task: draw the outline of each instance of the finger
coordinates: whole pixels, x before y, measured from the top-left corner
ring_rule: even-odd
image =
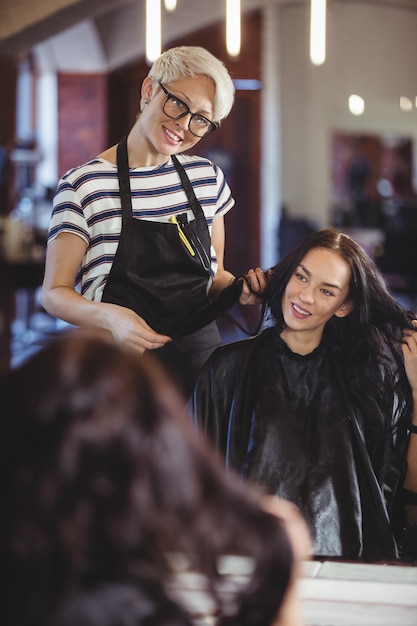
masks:
[[[242,295],[247,296],[248,296],[252,293],[245,276],[245,280],[243,280],[242,285]]]
[[[408,344],[407,340],[403,338],[402,342],[402,346],[403,355],[406,356],[411,352],[410,346]]]
[[[153,330],[149,335],[145,336],[142,335],[142,338],[146,340],[150,344],[156,347],[158,347],[166,344],[167,343],[172,341],[172,338],[166,335],[162,335],[157,333]]]
[[[407,345],[410,351],[412,350],[416,350],[417,348],[417,337],[414,333],[410,333],[412,334],[406,332],[405,334],[404,332],[402,339],[402,343],[403,345]]]
[[[167,340],[162,341],[154,338],[150,339],[145,338],[142,336],[136,338],[131,341],[132,344],[143,353],[146,350],[154,350],[162,347],[173,340],[168,337]]]
[[[156,331],[142,318],[138,317],[140,328],[141,329],[139,333],[142,337],[150,341],[155,341],[153,342],[165,344],[168,341],[172,341],[172,339],[169,335],[161,334]]]
[[[262,295],[262,292],[266,284],[263,270],[260,268],[256,268],[256,270],[252,269],[248,270],[245,278],[250,290],[254,295],[258,297]]]

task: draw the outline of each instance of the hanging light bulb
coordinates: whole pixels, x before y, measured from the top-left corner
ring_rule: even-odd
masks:
[[[326,56],[326,0],[311,0],[310,31],[310,58],[312,63],[316,65],[320,65],[324,63]]]
[[[146,0],[146,58],[151,63],[159,57],[161,53],[161,0]]]
[[[349,110],[353,115],[358,116],[362,115],[364,113],[365,109],[365,103],[364,99],[360,96],[355,94],[353,94],[349,96],[348,105],[349,103]]]
[[[400,99],[400,109],[403,111],[411,111],[413,108],[413,104],[411,99],[405,96],[401,96]]]
[[[165,5],[165,9],[169,12],[171,12],[175,10],[177,5],[177,0],[165,0],[164,5]]]
[[[240,0],[226,0],[226,48],[229,55],[234,56],[239,55],[241,46],[241,5]]]

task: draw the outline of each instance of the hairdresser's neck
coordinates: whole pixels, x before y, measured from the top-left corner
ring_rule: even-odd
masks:
[[[128,152],[128,160],[130,168],[147,167],[157,167],[169,161],[169,155],[157,152],[152,144],[140,130],[137,120],[135,125],[129,133],[127,144]],[[98,156],[115,165],[117,164],[117,144],[103,152]]]
[[[170,157],[169,154],[159,152],[153,144],[144,130],[141,125],[141,118],[138,118],[135,123],[128,136],[127,142],[129,165],[131,168],[140,167],[154,167],[162,165],[168,161]]]

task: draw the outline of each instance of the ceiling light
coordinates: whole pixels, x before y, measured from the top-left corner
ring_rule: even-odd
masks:
[[[320,65],[324,63],[326,56],[326,0],[311,0],[310,29],[310,58],[312,63],[316,65]]]
[[[146,58],[151,63],[159,57],[161,53],[161,0],[146,0]]]
[[[401,96],[400,99],[400,109],[403,111],[407,112],[412,110],[413,108],[413,104],[410,98],[403,96]]]
[[[227,51],[230,56],[235,56],[239,55],[241,46],[241,5],[240,0],[226,0],[226,47]]]
[[[171,12],[175,10],[177,5],[177,0],[165,0],[164,4],[165,8],[168,12]]]
[[[349,109],[352,114],[358,116],[363,114],[365,109],[365,103],[363,98],[357,95],[354,95],[354,94],[349,96]]]

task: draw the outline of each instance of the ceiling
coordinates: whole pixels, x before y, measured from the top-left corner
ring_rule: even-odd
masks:
[[[104,72],[114,69],[143,56],[145,51],[145,0],[0,0],[0,55],[22,57],[32,50],[39,69],[47,71]],[[162,18],[162,42],[165,47],[182,36],[211,24],[225,19],[225,0],[178,0],[176,11],[169,13],[163,9]],[[333,2],[354,2],[378,5],[387,4],[417,10],[417,0],[328,0],[329,6]],[[241,0],[242,12],[274,4],[290,5],[310,0]]]
[[[118,67],[143,55],[145,36],[145,0],[0,0],[0,54],[15,57],[23,56],[35,48],[38,61],[44,69],[60,71],[104,71]],[[225,18],[225,0],[178,0],[177,9],[170,13],[162,9],[162,39],[164,48],[172,41],[182,36]],[[282,2],[282,0],[241,0],[242,11],[249,11],[268,4]],[[289,0],[296,3],[307,0]]]

